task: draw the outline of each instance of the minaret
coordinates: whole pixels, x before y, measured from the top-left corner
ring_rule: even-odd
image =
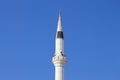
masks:
[[[64,80],[64,67],[66,63],[66,57],[64,55],[64,38],[63,34],[62,25],[60,13],[59,14],[58,23],[56,37],[56,42],[55,55],[52,60],[53,63],[55,67],[55,80]]]

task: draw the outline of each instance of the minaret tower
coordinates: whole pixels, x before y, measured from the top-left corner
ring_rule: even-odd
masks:
[[[64,55],[64,38],[63,34],[62,25],[60,13],[59,14],[58,23],[56,37],[56,44],[55,48],[56,46],[55,51],[55,55],[52,60],[53,63],[55,67],[55,80],[64,80],[64,67],[66,63],[66,57]]]

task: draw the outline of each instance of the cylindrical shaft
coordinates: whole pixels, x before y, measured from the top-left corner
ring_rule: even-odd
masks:
[[[55,51],[56,54],[60,53],[64,53],[64,40],[61,38],[57,38],[56,41],[56,53]]]
[[[55,67],[55,80],[64,80],[64,68],[62,67]]]

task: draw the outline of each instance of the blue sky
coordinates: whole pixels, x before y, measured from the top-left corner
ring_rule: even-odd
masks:
[[[54,80],[54,67],[51,61],[54,54],[55,42],[55,37],[57,26],[57,22],[58,18],[59,8],[61,8],[62,22],[64,31],[65,41],[65,54],[68,58],[68,62],[65,68],[65,80],[120,80],[120,0],[0,0],[0,80]]]

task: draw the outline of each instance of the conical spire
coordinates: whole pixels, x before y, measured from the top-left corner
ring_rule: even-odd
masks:
[[[58,26],[57,31],[62,31],[62,24],[60,12],[59,10],[59,15],[58,22]]]
[[[63,39],[64,38],[62,28],[62,24],[60,12],[59,10],[59,14],[58,23],[56,36],[58,38],[62,38]]]

